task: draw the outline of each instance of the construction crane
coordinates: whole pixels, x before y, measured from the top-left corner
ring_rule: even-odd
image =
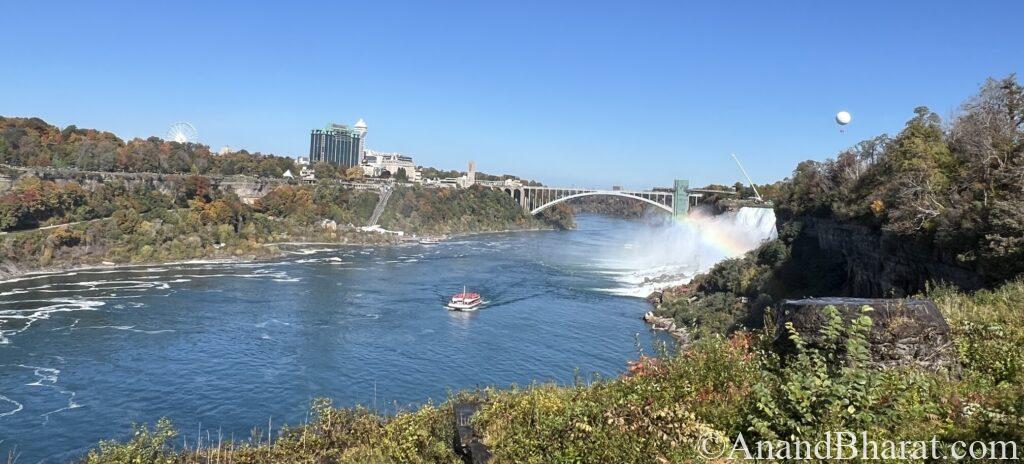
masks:
[[[756,197],[758,201],[763,201],[763,200],[751,179],[745,170],[743,166],[735,154],[730,154],[735,161],[750,186],[754,191]]]

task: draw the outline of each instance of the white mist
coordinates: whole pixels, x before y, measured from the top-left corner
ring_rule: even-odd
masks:
[[[775,212],[769,208],[744,208],[714,216],[701,210],[692,211],[685,222],[664,221],[662,225],[638,228],[634,236],[625,239],[622,246],[608,249],[602,259],[602,272],[611,276],[622,285],[603,291],[630,296],[645,297],[655,290],[686,283],[696,274],[707,270],[722,260],[737,257],[757,247],[763,242],[777,237]]]

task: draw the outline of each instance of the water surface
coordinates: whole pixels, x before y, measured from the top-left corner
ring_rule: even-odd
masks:
[[[191,442],[197,429],[245,439],[252,427],[304,421],[312,398],[329,396],[339,405],[361,404],[387,411],[444,398],[449,390],[491,385],[527,384],[537,381],[571,382],[577,369],[583,374],[619,375],[636,352],[636,336],[649,351],[653,336],[639,318],[650,306],[642,299],[616,294],[643,270],[623,268],[607,257],[639,245],[632,241],[652,226],[597,216],[581,216],[578,230],[478,235],[432,245],[306,249],[268,263],[212,263],[87,270],[59,276],[39,276],[0,283],[0,460],[13,450],[20,455],[17,462],[59,462],[79,456],[101,439],[127,437],[132,423],[151,423],[168,416]],[[442,309],[447,297],[467,286],[490,302],[476,313],[454,313]]]

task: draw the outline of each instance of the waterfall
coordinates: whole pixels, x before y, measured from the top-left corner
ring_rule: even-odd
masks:
[[[765,241],[777,238],[774,209],[766,208],[743,207],[738,210],[715,215],[701,210],[693,210],[686,220],[672,222],[663,226],[641,228],[619,249],[611,249],[602,260],[606,273],[611,275],[623,286],[605,290],[617,294],[644,297],[656,290],[689,282],[696,274],[706,271],[722,260],[741,256],[745,253],[756,248]]]

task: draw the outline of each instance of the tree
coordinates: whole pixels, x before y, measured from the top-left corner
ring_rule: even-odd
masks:
[[[311,213],[313,204],[313,195],[309,188],[302,186],[296,186],[286,185],[278,188],[257,200],[255,205],[257,210],[261,211],[273,216],[282,217],[287,217],[299,213]]]
[[[889,144],[884,161],[877,165],[876,175],[882,175],[889,179],[880,186],[889,219],[886,228],[901,234],[912,234],[923,230],[934,231],[937,218],[948,204],[948,196],[952,178],[957,169],[957,162],[948,145],[941,127],[941,119],[926,107],[919,107],[914,110],[916,116],[909,121],[903,131]]]
[[[189,200],[198,199],[205,202],[210,200],[213,189],[209,180],[207,177],[193,175],[188,177],[178,186],[176,194],[178,204],[183,206],[187,204]]]
[[[345,171],[345,175],[346,179],[356,181],[364,179],[364,173],[363,169],[359,166],[352,166]]]
[[[317,162],[313,167],[316,173],[317,178],[322,179],[337,179],[344,178],[344,173],[337,167],[331,164],[324,162]]]
[[[405,168],[400,167],[395,174],[394,179],[399,182],[406,182],[408,181],[408,177]]]

